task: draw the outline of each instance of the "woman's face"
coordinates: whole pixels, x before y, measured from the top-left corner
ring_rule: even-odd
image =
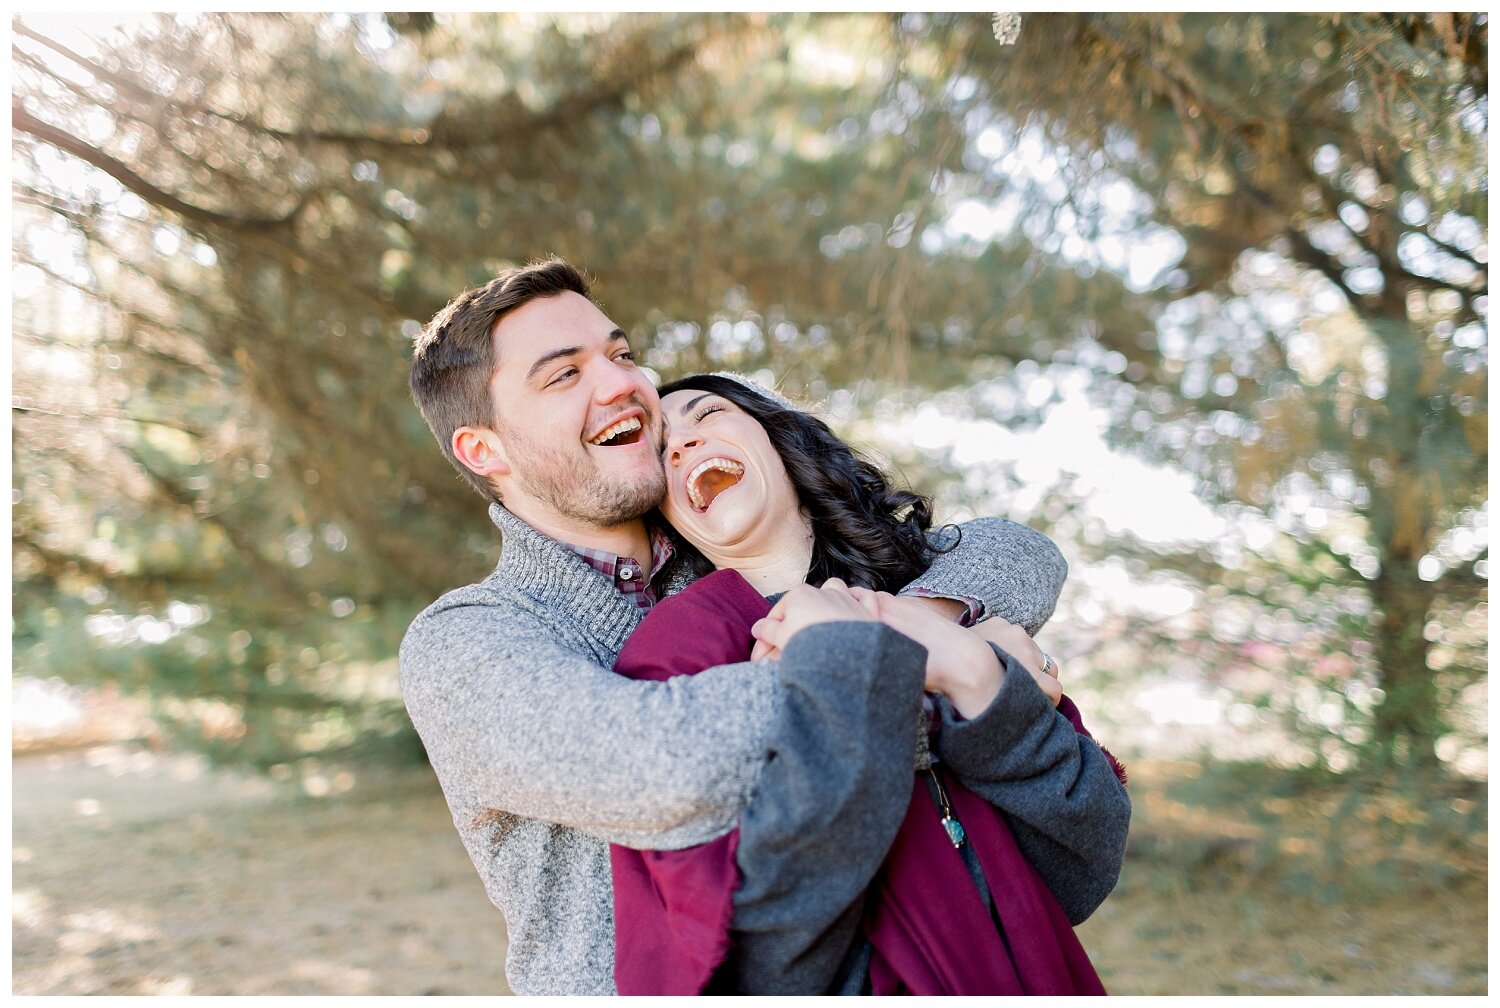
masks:
[[[661,509],[670,524],[717,566],[729,566],[736,560],[763,559],[767,553],[782,547],[799,511],[797,497],[781,459],[759,422],[725,397],[696,390],[678,390],[660,401],[667,432],[663,460],[668,488]]]

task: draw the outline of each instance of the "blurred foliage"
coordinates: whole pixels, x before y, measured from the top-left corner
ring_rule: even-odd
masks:
[[[1296,721],[1320,760],[1324,735],[1384,760],[1431,761],[1463,724],[1466,690],[1484,677],[1487,564],[1487,15],[1026,15],[1012,45],[982,15],[177,15],[158,15],[94,43],[38,17],[13,22],[13,525],[17,672],[124,683],[154,697],[165,718],[219,751],[268,762],[402,735],[391,657],[408,618],[443,590],[484,574],[497,545],[482,509],[436,451],[404,388],[410,339],[448,298],[506,266],[550,251],[589,267],[603,302],[663,376],[722,366],[769,374],[841,411],[900,424],[922,400],[1010,428],[1040,423],[1068,381],[1081,384],[1118,445],[1192,473],[1229,531],[1184,551],[1106,531],[1066,487],[1032,488],[1037,522],[1137,576],[1168,571],[1198,602],[1172,621],[1074,612],[1121,669],[1188,664]],[[953,503],[988,506],[1024,480],[927,458],[901,459],[909,474]]]
[[[1228,635],[1233,644],[1270,643],[1294,655],[1310,623],[1325,647],[1294,660],[1293,672],[1345,645],[1353,661],[1332,678],[1379,690],[1372,729],[1376,741],[1428,762],[1447,728],[1444,701],[1484,672],[1484,632],[1464,632],[1464,610],[1484,597],[1487,448],[1487,24],[1484,15],[1274,16],[1034,20],[1007,71],[1007,111],[1047,123],[1048,138],[1080,161],[1102,150],[1101,172],[1124,178],[1152,200],[1148,219],[1182,237],[1184,252],[1167,286],[1179,288],[1149,335],[1160,371],[1135,384],[1133,405],[1101,385],[1096,401],[1130,413],[1115,433],[1201,476],[1204,495],[1266,513],[1295,544],[1259,551],[1225,540],[1171,565],[1220,590],[1207,596],[1217,619],[1230,599],[1269,603],[1293,625],[1285,633]]]
[[[1326,903],[1374,902],[1397,892],[1415,896],[1443,893],[1462,879],[1475,879],[1484,873],[1487,853],[1488,794],[1485,782],[1456,778],[1437,781],[1413,765],[1384,779],[1363,776],[1355,784],[1318,766],[1288,770],[1247,762],[1145,764],[1144,802],[1137,810],[1127,857],[1176,868],[1174,885],[1203,889],[1222,881],[1227,869],[1241,882],[1264,883]]]

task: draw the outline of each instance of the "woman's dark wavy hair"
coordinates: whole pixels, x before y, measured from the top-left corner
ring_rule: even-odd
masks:
[[[705,374],[680,378],[657,389],[662,399],[673,392],[689,390],[711,393],[730,401],[759,422],[782,460],[803,509],[811,519],[814,541],[807,583],[816,585],[834,576],[854,585],[895,593],[926,570],[934,553],[947,552],[957,544],[957,537],[939,545],[928,535],[932,520],[930,499],[890,484],[883,472],[862,458],[819,419],[770,399],[738,380],[721,375]],[[679,552],[701,575],[713,570],[711,563],[674,531],[670,533]]]

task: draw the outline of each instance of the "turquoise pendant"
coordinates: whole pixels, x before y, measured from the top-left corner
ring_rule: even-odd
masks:
[[[951,842],[956,849],[962,846],[966,839],[966,835],[961,823],[951,817],[943,817],[942,824]]]

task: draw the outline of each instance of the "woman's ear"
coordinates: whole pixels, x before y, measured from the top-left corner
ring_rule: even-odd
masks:
[[[467,468],[479,475],[486,477],[505,476],[511,473],[499,434],[490,428],[466,426],[457,429],[453,434],[451,444],[455,457]]]

